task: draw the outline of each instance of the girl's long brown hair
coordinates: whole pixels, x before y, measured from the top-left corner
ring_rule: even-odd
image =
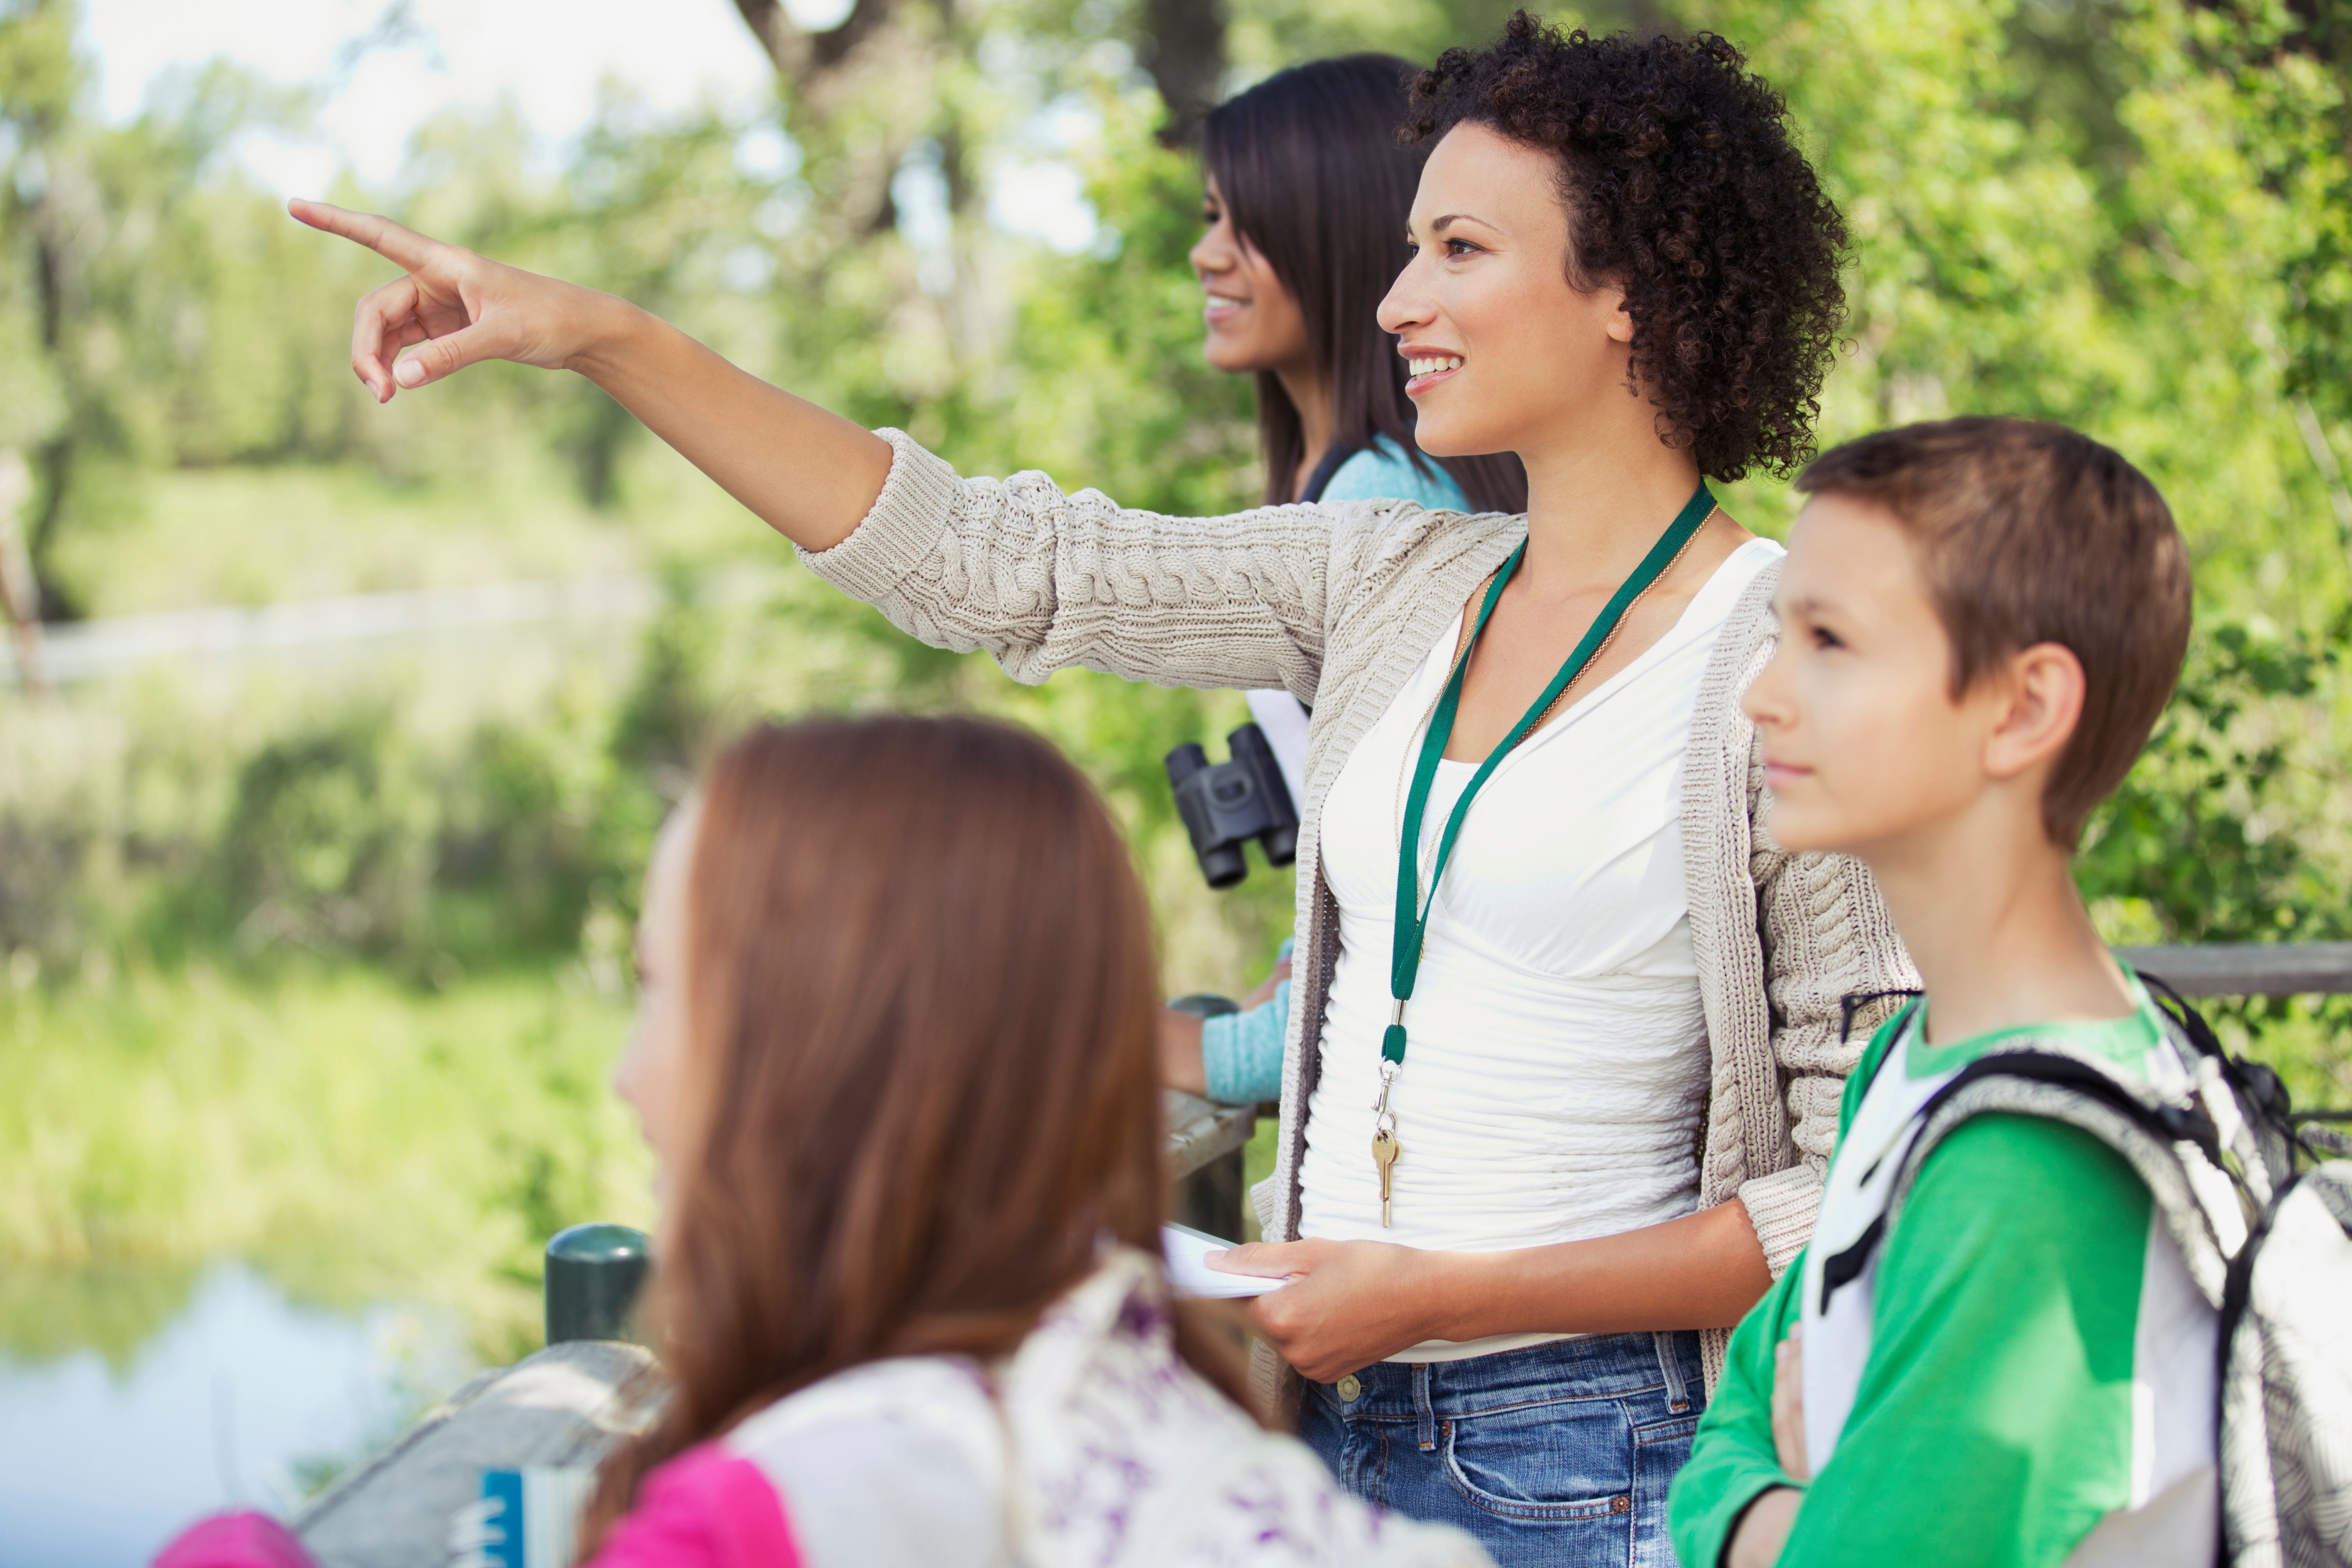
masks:
[[[585,1534],[592,1552],[651,1468],[791,1392],[845,1368],[896,1353],[1008,1352],[1048,1303],[1088,1273],[1105,1238],[1156,1252],[1166,1184],[1153,1041],[1156,976],[1147,910],[1127,850],[1100,797],[1053,748],[1023,731],[970,717],[825,719],[754,731],[724,752],[708,775],[688,892],[686,1148],[670,1180],[649,1313],[675,1390],[656,1426],[606,1459]],[[1233,1395],[1239,1372],[1209,1331],[1179,1314],[1179,1350]]]

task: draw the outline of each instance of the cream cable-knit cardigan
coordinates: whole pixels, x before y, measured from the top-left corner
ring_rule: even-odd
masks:
[[[985,650],[1013,678],[1032,684],[1073,665],[1167,686],[1286,689],[1314,710],[1297,854],[1297,942],[1275,1173],[1253,1193],[1267,1240],[1297,1237],[1307,1103],[1318,1079],[1324,1009],[1338,953],[1339,911],[1322,873],[1318,835],[1322,805],[1348,756],[1438,639],[1454,629],[1465,600],[1525,536],[1524,517],[1430,512],[1406,501],[1268,507],[1216,518],[1175,519],[1120,507],[1096,490],[1065,494],[1040,472],[968,480],[898,431],[885,430],[895,462],[872,510],[843,542],[801,558],[814,572],[926,643],[960,651]],[[1848,858],[1780,852],[1761,830],[1762,757],[1738,699],[1775,646],[1769,602],[1780,571],[1763,569],[1727,618],[1696,701],[1680,807],[1690,919],[1713,1067],[1699,1175],[1701,1206],[1739,1198],[1777,1278],[1804,1246],[1812,1227],[1845,1079],[1887,1001],[1856,1009],[1853,1031],[1840,1039],[1843,999],[1918,984],[1869,875]],[[1705,1335],[1706,1381],[1715,1384],[1728,1331]]]

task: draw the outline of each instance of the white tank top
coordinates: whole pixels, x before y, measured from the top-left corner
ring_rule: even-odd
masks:
[[[1619,1234],[1692,1213],[1709,1066],[1678,825],[1683,767],[1696,698],[1720,627],[1742,592],[1781,548],[1759,539],[1744,544],[1718,569],[1664,637],[1524,742],[1495,770],[1469,812],[1436,895],[1408,1020],[1410,1050],[1391,1098],[1403,1154],[1393,1169],[1393,1226],[1383,1230],[1370,1144],[1382,1034],[1387,1026],[1398,842],[1406,788],[1430,710],[1451,669],[1456,630],[1448,629],[1343,766],[1322,809],[1325,874],[1339,906],[1341,944],[1320,1038],[1321,1075],[1308,1106],[1301,1234],[1314,1238],[1383,1240],[1434,1250],[1495,1251]],[[1570,1336],[1536,1332],[1416,1345],[1392,1361],[1448,1361]],[[1425,813],[1423,865],[1476,763],[1443,761]]]

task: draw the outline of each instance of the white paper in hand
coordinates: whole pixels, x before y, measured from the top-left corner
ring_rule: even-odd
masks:
[[[1234,1244],[1181,1225],[1169,1224],[1162,1226],[1162,1244],[1171,1289],[1181,1297],[1226,1299],[1259,1296],[1283,1287],[1287,1279],[1239,1275],[1212,1269],[1206,1262],[1208,1253],[1226,1250]]]

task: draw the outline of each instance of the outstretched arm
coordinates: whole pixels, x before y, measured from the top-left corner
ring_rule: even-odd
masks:
[[[749,374],[678,330],[624,300],[498,263],[381,217],[298,199],[288,209],[299,221],[368,247],[405,273],[362,299],[355,314],[351,365],[381,403],[481,361],[496,359],[584,374],[759,517],[805,551],[823,552],[848,536],[871,509],[892,468],[888,444],[856,424]]]

